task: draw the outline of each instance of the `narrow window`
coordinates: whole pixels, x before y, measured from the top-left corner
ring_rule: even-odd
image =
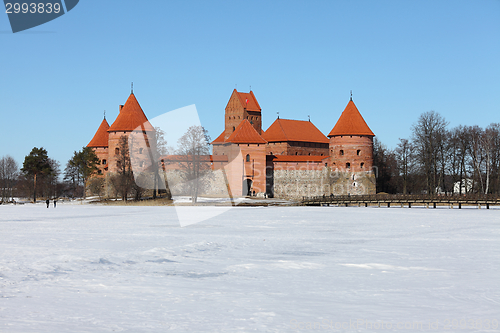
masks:
[[[233,133],[235,131],[235,127],[233,125]]]
[[[119,147],[115,148],[115,155],[118,155],[119,153],[119,148],[117,148]]]
[[[360,166],[360,168],[364,168],[364,163],[361,163]]]
[[[342,150],[340,150],[340,155],[343,156],[344,155],[344,151]]]
[[[350,162],[346,163],[346,168],[349,169],[350,169],[350,163],[348,163]]]
[[[107,164],[107,160],[105,159],[103,159],[102,162],[103,165],[106,165]]]
[[[99,176],[100,175],[102,174],[102,170],[99,169],[98,172]]]
[[[357,150],[357,155],[359,156],[361,151],[362,150]]]
[[[250,162],[250,156],[248,153],[246,156],[246,162]]]

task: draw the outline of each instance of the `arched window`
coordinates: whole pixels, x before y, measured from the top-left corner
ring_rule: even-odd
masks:
[[[344,155],[344,151],[342,150],[340,150],[340,155],[343,156]]]
[[[361,163],[360,166],[360,168],[364,168],[364,163]]]
[[[115,155],[118,155],[119,153],[119,149],[117,146],[115,149]]]
[[[273,155],[273,152],[270,152],[270,155]]]
[[[235,131],[235,127],[233,125],[233,133]]]
[[[350,169],[350,164],[348,161],[346,164],[346,168],[349,169]]]
[[[362,150],[357,150],[357,155],[359,156],[361,151]]]
[[[250,162],[250,156],[248,153],[246,156],[246,162]]]
[[[102,162],[103,165],[106,165],[107,164],[107,160],[105,159],[103,159]]]

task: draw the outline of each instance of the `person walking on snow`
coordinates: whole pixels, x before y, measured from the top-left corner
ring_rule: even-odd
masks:
[[[49,208],[49,199],[47,199],[46,202],[47,208]]]

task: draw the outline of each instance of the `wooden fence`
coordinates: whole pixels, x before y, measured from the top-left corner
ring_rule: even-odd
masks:
[[[379,194],[375,195],[353,195],[333,196],[303,197],[301,204],[309,206],[328,206],[332,205],[341,206],[362,206],[367,207],[369,206],[388,207],[400,205],[402,207],[422,206],[435,208],[439,205],[452,207],[457,206],[460,210],[463,205],[482,207],[490,208],[490,206],[500,205],[500,197],[496,195],[405,195],[396,195]]]

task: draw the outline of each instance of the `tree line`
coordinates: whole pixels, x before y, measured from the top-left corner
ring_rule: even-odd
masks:
[[[449,123],[445,118],[435,111],[430,111],[421,114],[417,121],[411,128],[411,136],[407,138],[400,138],[396,149],[389,149],[378,140],[374,139],[374,163],[377,176],[377,192],[409,194],[496,194],[500,194],[500,123],[492,123],[484,129],[478,126],[459,126],[449,129]]]

